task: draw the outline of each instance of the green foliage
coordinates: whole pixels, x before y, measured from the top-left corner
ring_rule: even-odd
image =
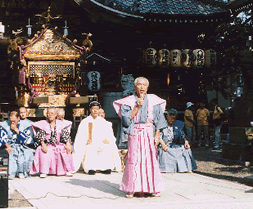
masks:
[[[242,57],[244,52],[249,50],[249,46],[245,46],[249,36],[252,35],[252,22],[251,11],[246,11],[232,17],[230,22],[225,22],[217,26],[216,31],[216,35],[212,37],[207,38],[205,41],[209,42],[214,48],[217,52],[218,63],[217,64],[216,69],[212,69],[208,70],[204,73],[203,80],[208,90],[215,90],[220,91],[227,100],[231,96],[224,90],[228,88],[226,80],[229,75],[235,75],[239,73],[243,73],[243,80],[247,76],[247,72],[244,68],[244,65]]]

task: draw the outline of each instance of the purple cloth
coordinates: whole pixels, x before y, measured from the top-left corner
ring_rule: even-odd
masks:
[[[57,143],[51,144],[47,144],[47,148],[48,150],[46,154],[42,150],[41,145],[37,148],[35,152],[34,161],[31,169],[30,172],[31,175],[35,174],[39,172],[45,174],[49,174],[64,175],[69,172],[75,171],[74,167],[73,160],[71,153],[67,154],[65,147],[65,144],[60,142],[61,133],[64,128],[68,128],[69,127],[65,125],[65,123],[59,120],[56,120],[56,135]],[[48,121],[45,120],[34,123],[32,126],[34,130],[36,129],[40,129],[46,132],[45,136],[45,140],[48,142],[51,136],[51,130]]]
[[[26,85],[25,79],[26,81],[25,72],[23,71],[19,71],[19,84],[21,84]]]

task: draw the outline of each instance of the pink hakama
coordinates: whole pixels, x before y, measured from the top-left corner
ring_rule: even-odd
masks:
[[[127,192],[135,192],[154,193],[158,193],[164,190],[164,187],[158,164],[156,157],[156,152],[154,142],[153,124],[135,124],[133,132],[129,137],[128,146],[128,150],[127,161],[124,172],[121,185],[120,190]]]
[[[74,166],[72,157],[71,153],[69,154],[66,153],[65,144],[60,144],[53,146],[55,145],[48,144],[50,145],[47,145],[48,150],[45,154],[42,150],[40,145],[37,149],[35,153],[33,165],[30,171],[31,176],[32,175],[41,172],[39,173],[46,174],[56,174],[57,176],[66,175],[66,173],[73,172],[74,170]]]
[[[154,143],[154,123],[156,123],[158,129],[160,129],[159,121],[163,116],[164,108],[165,110],[166,101],[154,95],[147,94],[147,113],[148,117],[146,123],[139,123],[138,120],[139,116],[139,112],[135,115],[134,120],[134,126],[131,133],[128,136],[128,149],[127,160],[120,188],[120,190],[130,193],[142,192],[145,193],[159,193],[164,191],[164,186],[158,163],[156,156],[156,149]],[[124,118],[125,117],[130,117],[132,111],[136,105],[136,100],[134,96],[130,96],[113,102],[113,104],[116,112],[123,121],[123,113],[121,108],[129,110],[123,110],[128,112],[127,116],[125,111]],[[161,109],[159,118],[154,121],[154,114],[153,116],[154,108],[157,104]],[[127,108],[123,105],[126,105],[130,108]]]

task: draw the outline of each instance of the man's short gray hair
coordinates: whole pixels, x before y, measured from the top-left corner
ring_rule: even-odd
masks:
[[[165,111],[165,114],[170,116],[173,115],[177,115],[178,113],[178,111],[177,110],[172,108],[172,109],[167,110],[169,111]]]
[[[20,112],[22,108],[23,109],[27,112],[27,111],[26,107],[20,107],[19,110]]]
[[[139,79],[143,79],[146,80],[146,81],[149,87],[149,80],[147,78],[143,77],[137,77],[134,81],[134,86],[136,86]]]
[[[47,114],[49,111],[49,110],[54,111],[52,112],[57,113],[57,109],[54,107],[49,107],[47,110]]]

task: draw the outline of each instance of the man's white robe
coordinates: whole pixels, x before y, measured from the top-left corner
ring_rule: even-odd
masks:
[[[95,120],[92,116],[88,116],[87,118],[83,119],[79,125],[75,140],[74,147],[73,157],[75,169],[76,172],[79,168],[81,163],[83,168],[86,173],[90,170],[99,170],[103,171],[109,169],[113,170],[115,166],[114,165],[115,146],[115,138],[113,134],[112,126],[106,120],[101,117],[97,117]],[[87,143],[89,136],[92,140],[91,144],[87,145]],[[105,144],[103,141],[105,140],[109,141],[109,144]],[[119,158],[119,155],[116,156]]]

